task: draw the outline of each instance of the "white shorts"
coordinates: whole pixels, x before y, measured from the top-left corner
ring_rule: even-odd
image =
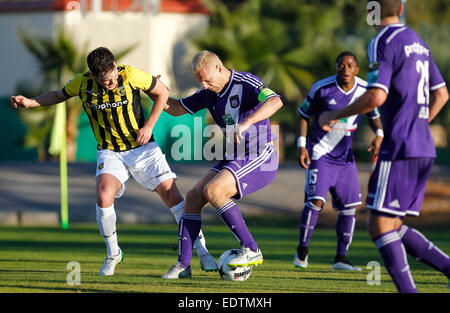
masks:
[[[126,188],[126,181],[132,176],[143,187],[148,190],[154,191],[161,182],[172,178],[176,179],[176,175],[171,170],[164,155],[156,142],[149,142],[148,144],[123,152],[116,152],[111,150],[105,149],[97,151],[97,165],[96,176],[107,173],[113,175],[120,181],[122,185],[115,197],[120,198],[123,194]]]

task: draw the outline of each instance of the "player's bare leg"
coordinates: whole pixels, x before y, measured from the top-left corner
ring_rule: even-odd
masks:
[[[116,177],[110,174],[100,174],[96,179],[96,192],[97,196],[96,217],[100,232],[104,239],[107,249],[107,255],[99,274],[101,276],[110,276],[114,274],[115,266],[123,260],[123,251],[119,248],[116,229],[116,215],[114,207],[114,203],[115,197],[122,185]]]

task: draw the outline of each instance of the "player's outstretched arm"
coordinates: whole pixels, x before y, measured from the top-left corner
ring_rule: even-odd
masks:
[[[433,91],[432,90],[430,95],[431,97],[430,109],[428,122],[431,123],[433,120],[449,100],[449,95],[447,87],[443,87]]]
[[[165,111],[171,115],[176,116],[184,115],[184,114],[188,113],[181,104],[179,100],[169,97],[168,97],[167,101],[163,108],[164,112]],[[156,78],[159,82],[161,75],[157,75]],[[155,101],[154,96],[150,95],[149,95],[152,100]],[[166,86],[167,90],[169,89]]]
[[[66,96],[61,90],[54,90],[52,91],[48,91],[37,97],[30,99],[26,97],[21,95],[13,96],[11,97],[11,101],[13,108],[17,109],[20,107],[24,108],[28,108],[53,105],[67,100],[71,97]]]
[[[171,115],[174,116],[179,116],[188,113],[181,104],[180,101],[171,97],[170,96],[165,106],[164,107],[164,111],[165,111]]]
[[[326,131],[330,131],[332,125],[336,123],[339,119],[350,116],[358,114],[365,114],[373,110],[382,105],[386,101],[387,97],[387,93],[383,89],[379,88],[370,88],[356,101],[350,105],[342,109],[334,111],[327,111],[323,113],[319,116],[319,124],[322,129]]]

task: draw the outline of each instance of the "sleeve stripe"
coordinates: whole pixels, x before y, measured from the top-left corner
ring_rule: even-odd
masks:
[[[397,34],[407,29],[407,27],[402,27],[404,28],[401,28],[397,30],[390,35],[386,41],[386,43],[390,43],[395,37],[396,35],[397,37]]]
[[[71,97],[73,96],[69,95],[65,89],[65,88],[64,86],[61,90],[66,97]]]
[[[238,77],[249,80],[250,81],[254,82],[254,84],[260,85],[264,84],[261,81],[247,74],[243,74],[238,72],[235,72],[237,77]]]
[[[249,83],[251,85],[256,88],[257,88],[264,84],[263,83],[252,78],[248,76],[243,76],[242,74],[235,72],[236,76],[235,76],[237,81],[241,81]]]
[[[441,83],[437,85],[430,87],[430,90],[433,91],[441,88],[447,85],[446,84],[444,81],[443,83]]]
[[[312,88],[311,89],[308,93],[308,95],[310,98],[314,98],[315,95],[318,90],[323,87],[331,83],[334,83],[336,79],[336,75],[333,75],[333,76],[320,80],[313,84]]]
[[[378,43],[379,39],[383,36],[383,34],[391,27],[387,26],[370,42],[369,53],[369,63],[372,63],[377,61]]]
[[[389,93],[389,88],[382,84],[377,83],[373,83],[368,85],[368,88],[380,88],[384,90],[388,95]]]
[[[281,96],[275,93],[271,95],[270,95],[265,98],[265,101],[269,99],[270,98],[276,97],[281,98]]]
[[[300,114],[306,117],[306,118],[310,118],[310,116],[305,113],[300,107],[298,110]]]
[[[152,76],[152,82],[150,86],[146,92],[150,92],[156,85],[157,81],[156,77]]]
[[[184,104],[182,99],[179,99],[180,104],[181,104],[186,111],[192,115],[195,113],[192,111]]]

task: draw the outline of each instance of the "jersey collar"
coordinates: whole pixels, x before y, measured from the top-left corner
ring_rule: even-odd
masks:
[[[218,97],[221,97],[227,93],[229,89],[232,84],[232,83],[234,76],[234,71],[231,69],[229,69],[231,72],[230,78],[227,84],[219,94],[218,92]]]
[[[344,91],[340,86],[337,80],[337,75],[335,75],[335,83],[339,91],[345,95],[348,95],[352,93],[356,90],[358,83],[356,77],[355,78],[355,82],[353,88],[348,91]]]

